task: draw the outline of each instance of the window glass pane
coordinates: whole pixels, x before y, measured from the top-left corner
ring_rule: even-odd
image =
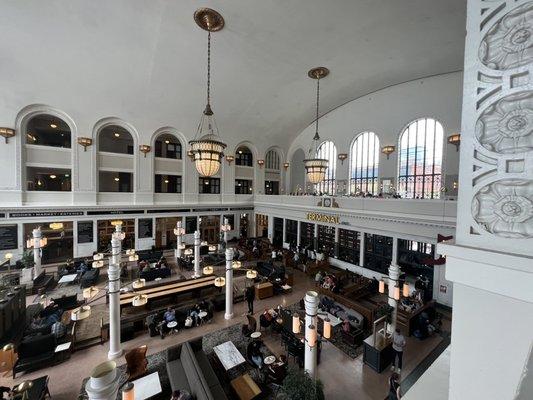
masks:
[[[405,129],[400,136],[398,188],[398,192],[402,197],[409,198],[436,198],[440,197],[441,178],[441,170],[443,146],[443,127],[439,122],[431,118],[424,118],[413,122]]]
[[[350,153],[350,193],[354,194],[359,192],[377,194],[378,190],[379,150],[380,152],[379,138],[372,132],[363,132],[356,137],[351,146]]]

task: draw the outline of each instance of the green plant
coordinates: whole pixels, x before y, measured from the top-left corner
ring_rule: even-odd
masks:
[[[29,267],[33,267],[34,263],[34,261],[33,250],[25,250],[22,255],[21,260],[20,260],[24,266],[24,267],[28,268]]]
[[[281,386],[277,396],[277,400],[324,400],[325,398],[323,390],[323,383],[319,380],[314,380],[305,372],[295,367],[290,367],[288,373]]]
[[[388,304],[382,304],[376,311],[376,319],[378,319],[382,317],[382,316],[386,316],[387,318],[387,323],[391,324],[392,320],[393,307]]]

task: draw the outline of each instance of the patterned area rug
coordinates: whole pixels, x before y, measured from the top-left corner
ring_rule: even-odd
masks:
[[[147,357],[148,363],[147,369],[148,373],[158,372],[161,384],[162,392],[159,394],[150,398],[150,400],[168,400],[171,395],[171,389],[166,368],[166,359],[165,352],[161,352],[154,354]],[[117,368],[120,375],[120,388],[127,381],[126,369],[126,365],[122,365]],[[88,379],[89,378],[85,378],[82,383],[82,387],[77,400],[88,400],[88,396],[85,390],[85,385]],[[116,400],[122,400],[120,389]]]
[[[271,385],[265,383],[265,379],[262,373],[247,362],[236,368],[231,370],[227,373],[222,368],[212,348],[227,341],[232,341],[240,352],[245,355],[247,346],[250,340],[241,334],[241,325],[237,324],[230,327],[205,335],[202,341],[202,346],[229,400],[230,399],[235,399],[230,383],[231,380],[244,373],[248,373],[252,379],[256,382],[263,392],[258,399],[264,399],[271,400],[275,399],[275,388]],[[171,395],[171,389],[166,367],[166,353],[164,351],[147,356],[148,364],[147,369],[148,373],[158,372],[161,383],[162,391],[159,395],[150,398],[150,400],[168,400]],[[122,365],[117,368],[121,376],[120,381],[120,385],[124,384],[127,378],[126,373],[126,365]],[[88,396],[85,391],[85,385],[88,379],[86,377],[83,381],[78,400],[88,400]],[[265,357],[272,354],[265,345],[262,350]],[[121,400],[120,392],[116,399]]]
[[[344,342],[342,338],[342,325],[338,325],[332,328],[332,336],[328,341],[344,353],[353,359],[359,357],[363,352],[363,348],[362,343],[358,346],[353,346]],[[302,311],[298,302],[289,306],[288,309],[295,312]],[[366,333],[364,336],[365,337],[369,336]]]

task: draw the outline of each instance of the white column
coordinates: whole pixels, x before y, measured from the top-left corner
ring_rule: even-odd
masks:
[[[233,319],[233,269],[232,265],[234,252],[232,248],[226,248],[225,254],[226,258],[226,284],[225,288],[226,292],[225,295],[226,305],[226,309],[224,317],[227,320]]]
[[[309,325],[314,325],[317,330],[317,318],[319,299],[318,293],[314,291],[308,291],[305,296],[304,300],[306,316],[305,321],[305,327],[304,332],[308,330]],[[304,367],[306,371],[312,379],[316,379],[317,359],[317,349],[318,343],[311,348],[307,342],[304,345]]]
[[[362,232],[361,230],[360,234],[359,239],[360,237],[360,247],[359,262],[359,266],[364,267],[364,263],[365,247],[365,232]]]
[[[339,257],[339,228],[337,227],[335,227],[334,240],[334,257],[337,258]]]
[[[112,236],[111,243],[112,249],[108,269],[109,310],[110,308],[109,323],[109,346],[108,359],[111,360],[115,359],[121,356],[123,352],[121,347],[120,332],[120,274],[120,266],[122,246],[122,225],[115,225],[115,231]]]
[[[228,243],[228,239],[229,231],[231,228],[231,226],[228,230],[229,223],[228,218],[224,218],[224,224],[225,228],[223,234],[223,239],[225,243],[225,247],[227,248]]]
[[[274,222],[274,217],[271,215],[267,215],[267,225],[268,223],[267,230],[267,234],[269,241],[272,245],[273,242],[273,240],[274,228],[273,230]]]
[[[393,333],[396,327],[398,301],[394,299],[394,293],[395,287],[398,283],[398,281],[400,274],[400,269],[397,263],[397,253],[398,239],[394,236],[393,241],[392,259],[391,264],[389,268],[388,291],[388,303],[393,309],[390,328]]]
[[[200,233],[198,230],[194,232],[194,269],[193,278],[197,278],[201,277],[200,264]]]
[[[177,241],[176,256],[177,260],[181,258],[181,254],[182,238],[182,223],[181,219],[178,219],[176,226],[177,232]]]
[[[34,279],[38,277],[42,273],[41,255],[42,249],[41,251],[41,246],[42,232],[39,226],[37,229],[33,229],[32,235],[33,233],[33,243],[34,251],[33,249],[34,263]]]

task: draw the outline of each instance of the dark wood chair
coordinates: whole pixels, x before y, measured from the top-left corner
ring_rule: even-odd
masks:
[[[137,348],[130,350],[125,354],[125,358],[127,363],[127,368],[128,380],[131,380],[145,374],[148,362],[146,358],[147,347],[148,346],[144,345]]]

